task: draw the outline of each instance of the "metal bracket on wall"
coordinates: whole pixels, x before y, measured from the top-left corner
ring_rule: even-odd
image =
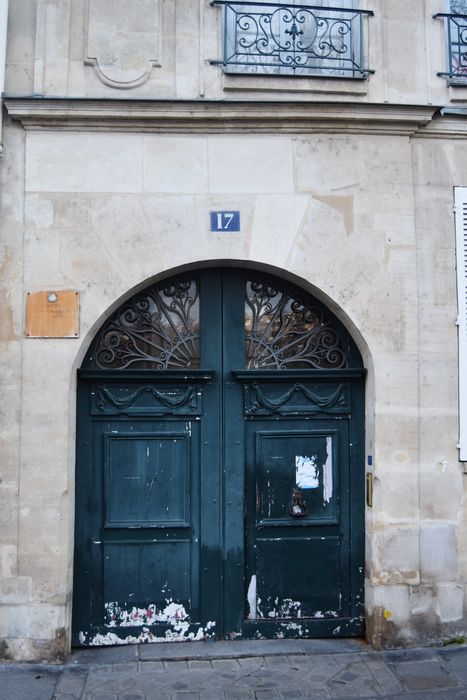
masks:
[[[373,474],[374,473],[368,472],[366,476],[366,498],[368,507],[373,507]]]

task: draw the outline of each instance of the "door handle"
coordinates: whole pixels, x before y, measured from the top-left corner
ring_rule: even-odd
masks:
[[[300,518],[304,517],[308,515],[308,507],[304,498],[301,490],[297,488],[293,488],[292,501],[289,507],[288,511],[291,516],[295,518]]]

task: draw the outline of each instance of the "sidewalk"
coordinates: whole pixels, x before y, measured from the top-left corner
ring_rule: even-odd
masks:
[[[0,664],[0,700],[255,700],[323,698],[388,698],[411,700],[467,698],[467,646],[376,652],[359,640],[280,640],[274,641],[256,641],[169,643],[108,648],[95,648],[76,651],[61,665]]]

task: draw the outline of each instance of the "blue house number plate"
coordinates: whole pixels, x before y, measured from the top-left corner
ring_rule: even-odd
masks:
[[[216,232],[240,232],[240,211],[210,211],[210,230]]]

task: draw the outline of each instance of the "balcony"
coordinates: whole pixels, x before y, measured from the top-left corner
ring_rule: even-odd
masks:
[[[223,65],[225,73],[283,76],[319,76],[337,78],[365,79],[372,71],[365,66],[364,35],[364,22],[366,17],[374,15],[371,11],[346,8],[325,7],[316,5],[292,4],[277,2],[232,2],[228,0],[212,0],[211,5],[223,7],[223,58],[211,63]]]
[[[438,72],[437,75],[447,77],[450,84],[454,85],[459,84],[463,85],[467,84],[467,14],[455,14],[439,13],[433,16],[436,19],[441,18],[445,20],[446,34],[447,71],[442,72]]]

